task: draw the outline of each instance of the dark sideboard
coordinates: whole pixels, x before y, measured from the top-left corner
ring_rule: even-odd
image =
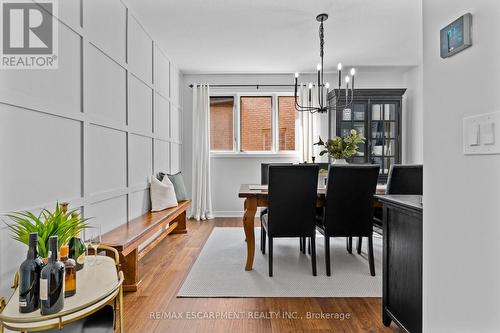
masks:
[[[422,284],[423,238],[422,217],[423,211],[421,195],[381,195],[375,197],[383,203],[383,232],[384,236],[383,245],[383,324],[389,326],[392,320],[405,332],[417,333],[422,332]]]

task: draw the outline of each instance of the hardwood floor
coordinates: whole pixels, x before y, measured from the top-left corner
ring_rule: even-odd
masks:
[[[242,226],[241,219],[227,218],[201,222],[188,221],[188,233],[168,236],[140,262],[140,273],[143,279],[137,292],[126,293],[124,301],[125,332],[257,332],[400,332],[396,326],[385,328],[381,321],[381,298],[176,298],[177,292],[214,227],[227,227]],[[307,312],[333,316],[337,313],[337,319],[320,318],[307,319]],[[216,314],[228,316],[225,318],[213,318]],[[245,262],[242,254],[242,270]]]

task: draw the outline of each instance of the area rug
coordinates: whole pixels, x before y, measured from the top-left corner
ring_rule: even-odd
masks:
[[[376,276],[372,277],[369,272],[366,238],[363,243],[362,255],[358,255],[355,249],[356,240],[353,244],[353,254],[346,252],[346,238],[331,238],[331,261],[332,273],[330,277],[325,275],[324,238],[318,234],[316,246],[317,250],[317,276],[312,276],[310,256],[302,254],[299,250],[299,240],[284,238],[274,240],[274,260],[273,277],[268,277],[268,251],[264,256],[260,251],[260,228],[255,228],[256,248],[253,270],[248,272],[244,270],[246,259],[246,245],[242,228],[228,227],[216,227],[212,232],[178,293],[178,297],[382,297],[382,237],[374,233],[374,249]]]

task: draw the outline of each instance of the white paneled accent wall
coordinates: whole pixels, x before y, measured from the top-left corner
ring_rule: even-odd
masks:
[[[101,224],[104,233],[150,210],[149,177],[158,172],[178,172],[181,167],[181,128],[182,110],[180,104],[179,70],[171,63],[164,50],[160,48],[121,0],[59,0],[59,68],[55,70],[3,70],[0,74],[0,214],[17,210],[37,210],[44,207],[53,208],[57,201],[69,201],[72,207],[82,207],[85,217],[93,217],[92,224]],[[25,254],[25,247],[10,239],[4,224],[0,221],[0,296],[9,296],[9,283]]]

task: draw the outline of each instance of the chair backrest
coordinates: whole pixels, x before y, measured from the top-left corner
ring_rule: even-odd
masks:
[[[330,163],[317,163],[318,167],[319,165],[320,170],[323,169],[325,170],[329,170]]]
[[[423,191],[423,165],[393,165],[390,171],[388,178],[387,189],[386,194],[398,194],[402,195],[407,194],[422,195]]]
[[[268,232],[271,237],[288,237],[311,236],[315,231],[315,211],[317,199],[317,186],[319,169],[317,165],[296,165],[282,166],[270,165],[269,170],[268,220]]]
[[[328,170],[330,165],[330,163],[323,163],[325,162],[315,163],[302,162],[298,164],[312,165],[316,165],[319,166],[320,171],[321,169]]]
[[[261,163],[261,185],[268,185],[269,173],[269,166],[272,165],[283,166],[287,166],[294,165],[291,163]]]
[[[380,166],[376,165],[332,165],[329,169],[324,216],[324,222],[327,235],[339,237],[348,236],[360,236],[365,237],[371,235],[373,228],[373,197],[375,193],[379,174]]]

